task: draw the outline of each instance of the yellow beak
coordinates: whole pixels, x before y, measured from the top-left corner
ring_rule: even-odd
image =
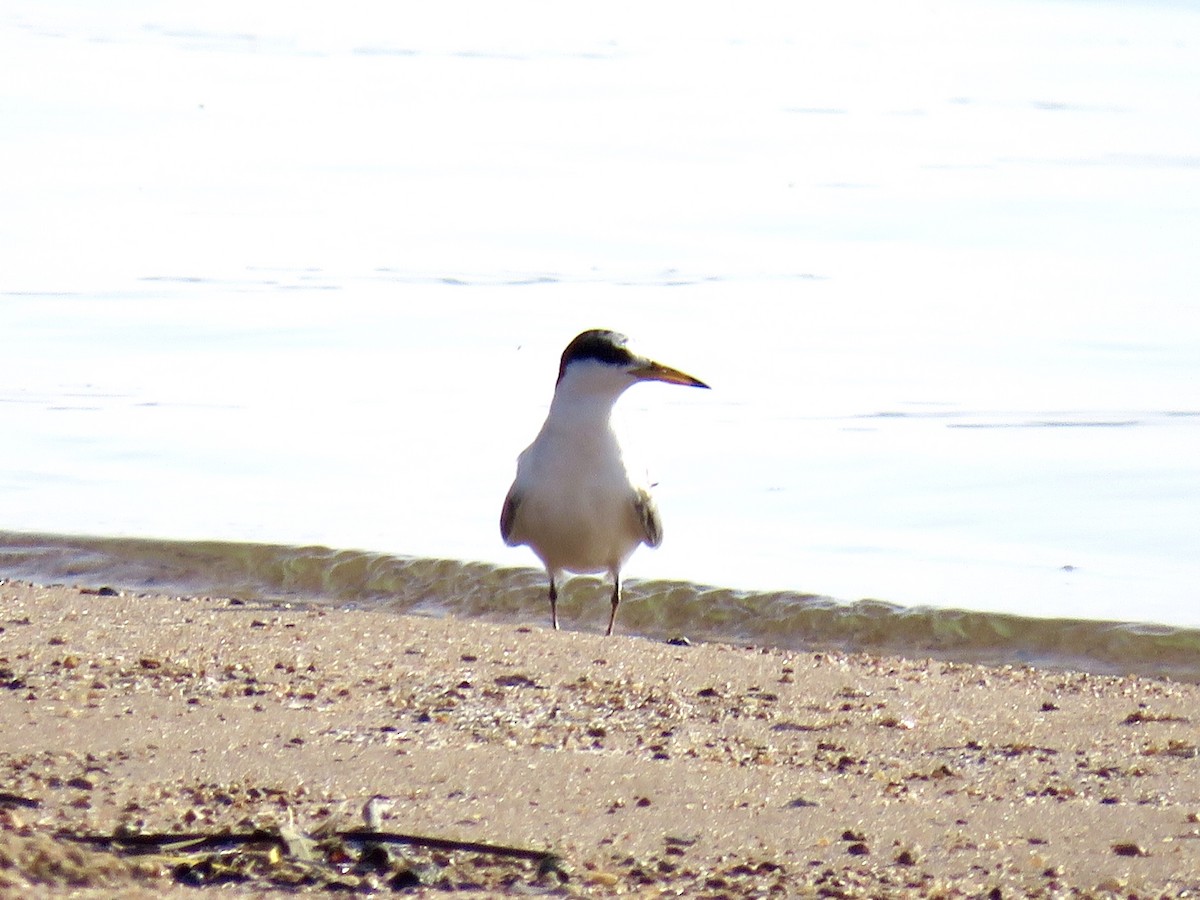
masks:
[[[641,380],[650,380],[685,386],[689,386],[708,389],[708,385],[696,378],[683,372],[647,359],[642,359],[636,367],[632,369],[631,373]]]

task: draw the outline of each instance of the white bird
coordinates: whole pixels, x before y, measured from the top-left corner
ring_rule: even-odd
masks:
[[[650,380],[703,388],[709,387],[697,378],[630,352],[625,336],[608,330],[588,330],[573,339],[562,354],[554,395],[545,423],[535,440],[518,458],[516,478],[504,502],[500,522],[501,535],[508,546],[528,545],[543,563],[548,573],[552,628],[558,629],[557,605],[558,585],[564,573],[607,573],[612,577],[611,613],[606,634],[612,634],[621,595],[620,569],[640,544],[656,547],[662,542],[662,521],[648,489],[632,480],[610,418],[615,403],[625,390],[637,382]]]

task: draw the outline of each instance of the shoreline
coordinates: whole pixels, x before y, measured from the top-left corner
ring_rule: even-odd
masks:
[[[767,646],[799,651],[836,650],[991,665],[1016,664],[1100,674],[1162,676],[1200,684],[1200,628],[1131,621],[1023,616],[1010,612],[929,606],[908,607],[875,599],[843,600],[796,590],[757,591],[682,581],[627,579],[620,624],[622,632],[662,641],[684,635],[693,640]],[[254,543],[0,532],[0,572],[37,583],[83,583],[171,595],[211,595],[284,603],[308,603],[327,608],[349,607],[498,623],[543,623],[547,615],[543,570],[453,559],[400,556],[364,550]],[[607,588],[599,579],[572,578],[559,598],[565,624],[585,631],[601,629],[608,610]]]
[[[1163,680],[833,652],[809,653],[718,644],[684,646],[519,625],[201,598],[178,598],[8,581],[0,585],[0,726],[7,738],[0,759],[0,891],[162,893],[190,891],[161,859],[79,850],[55,833],[190,832],[254,827],[361,828],[363,804],[378,795],[391,804],[379,821],[385,830],[551,851],[561,857],[565,882],[534,867],[466,853],[435,853],[426,892],[475,882],[492,894],[546,889],[577,896],[667,893],[716,896],[835,890],[845,897],[1002,896],[1175,896],[1200,889],[1200,782],[1195,733],[1200,686]],[[225,896],[282,888],[260,878],[205,888]]]

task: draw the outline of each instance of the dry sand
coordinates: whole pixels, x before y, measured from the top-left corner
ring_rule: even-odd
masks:
[[[898,897],[1176,897],[1200,895],[1200,688],[1162,681],[830,653],[797,653],[718,645],[674,646],[636,639],[370,612],[264,607],[223,600],[119,594],[9,582],[0,586],[0,892],[7,896],[198,896],[181,882],[228,881],[201,889],[207,894],[259,896],[308,871],[309,890],[384,887],[421,880],[420,895],[474,888],[487,894]],[[306,844],[294,836],[362,827],[362,805],[375,794],[392,800],[379,830],[554,851],[563,863],[539,875],[537,862],[459,850],[399,850],[390,858],[362,860],[359,848],[326,841],[308,864],[290,865]],[[256,826],[292,836],[293,843],[254,846],[241,857],[171,852],[145,856],[75,845],[69,834],[246,831]]]

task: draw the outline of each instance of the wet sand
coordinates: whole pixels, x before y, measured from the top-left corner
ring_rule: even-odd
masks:
[[[1200,891],[1200,687],[1164,681],[830,653],[799,653],[719,645],[683,646],[546,629],[366,612],[260,606],[222,599],[170,598],[11,582],[0,584],[0,895],[196,896],[194,882],[209,894],[259,896],[295,881],[311,890],[398,886],[435,896],[457,886],[493,894],[901,897],[1177,897]],[[301,866],[288,865],[313,840],[364,826],[362,808],[372,796],[384,797],[375,830],[554,852],[559,864],[460,849],[394,848],[386,860],[367,861],[359,846],[318,849]],[[245,859],[171,851],[141,855],[73,843],[71,835],[248,832],[256,828],[290,837],[278,846],[251,846]]]

